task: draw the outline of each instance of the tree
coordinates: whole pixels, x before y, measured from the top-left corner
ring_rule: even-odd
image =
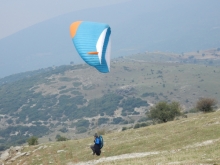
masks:
[[[148,115],[148,117],[157,122],[165,122],[174,120],[176,116],[180,116],[182,114],[181,111],[182,109],[179,103],[177,102],[173,102],[169,104],[169,103],[163,101],[156,104],[156,105],[150,108],[150,112],[146,115]]]
[[[27,140],[29,146],[30,145],[37,145],[38,143],[38,138],[33,136]]]
[[[211,112],[214,110],[214,106],[218,103],[217,102],[215,99],[211,98],[201,98],[197,101],[196,105],[196,109],[203,112]]]

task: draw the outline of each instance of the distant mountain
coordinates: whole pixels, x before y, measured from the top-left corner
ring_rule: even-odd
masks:
[[[195,1],[185,0],[180,1],[168,0],[165,2],[161,0],[157,1],[152,1],[141,0],[135,1],[124,2],[124,3],[108,6],[88,9],[70,13],[48,20],[25,29],[10,36],[0,40],[0,78],[11,74],[48,67],[68,64],[73,61],[75,63],[81,63],[82,61],[76,52],[69,35],[69,27],[72,22],[79,20],[102,22],[108,23],[112,29],[112,58],[124,55],[128,55],[139,52],[160,50],[165,51],[182,53],[181,52],[204,49],[215,47],[220,47],[220,11],[218,7],[220,3],[219,1],[193,0]]]

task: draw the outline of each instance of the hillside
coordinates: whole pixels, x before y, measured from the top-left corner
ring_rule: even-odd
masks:
[[[181,118],[181,119],[163,124],[153,125],[137,129],[130,129],[125,131],[106,133],[104,136],[105,144],[100,157],[93,156],[89,147],[92,143],[93,137],[71,140],[63,142],[55,142],[45,143],[35,146],[25,146],[15,155],[14,155],[5,162],[13,165],[18,164],[29,164],[27,165],[42,164],[73,165],[75,164],[80,165],[99,164],[108,165],[115,164],[119,165],[130,164],[134,165],[153,164],[176,164],[174,165],[183,164],[219,164],[220,162],[219,154],[220,150],[220,112],[219,110],[215,112],[204,114],[197,114],[187,118]]]
[[[122,57],[112,60],[111,65],[111,72],[107,74],[102,74],[98,72],[93,68],[87,65],[69,65],[44,69],[10,76],[0,80],[1,84],[0,89],[0,137],[0,149],[4,150],[13,145],[20,145],[26,142],[28,138],[34,135],[40,137],[41,142],[55,141],[57,135],[64,135],[68,138],[80,138],[89,136],[91,132],[97,129],[105,129],[109,131],[120,129],[125,126],[129,126],[133,127],[136,123],[146,122],[150,122],[145,114],[148,110],[149,106],[161,101],[178,101],[182,106],[185,113],[193,112],[196,101],[201,97],[212,97],[219,101],[220,95],[219,81],[220,69],[219,61],[220,57],[220,52],[217,48],[203,51],[180,54],[157,52],[151,52],[135,54],[131,56]]]

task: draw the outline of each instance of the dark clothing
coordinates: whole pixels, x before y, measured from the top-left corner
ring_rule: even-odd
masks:
[[[90,148],[91,148],[93,152],[93,156],[95,153],[98,157],[101,153],[101,150],[99,146],[100,145],[93,144],[95,145],[91,145]]]

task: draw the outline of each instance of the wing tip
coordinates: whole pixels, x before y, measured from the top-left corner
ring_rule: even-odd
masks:
[[[70,26],[70,34],[71,38],[75,38],[74,37],[76,34],[77,30],[79,26],[82,22],[83,21],[75,21],[77,22],[73,22]]]

